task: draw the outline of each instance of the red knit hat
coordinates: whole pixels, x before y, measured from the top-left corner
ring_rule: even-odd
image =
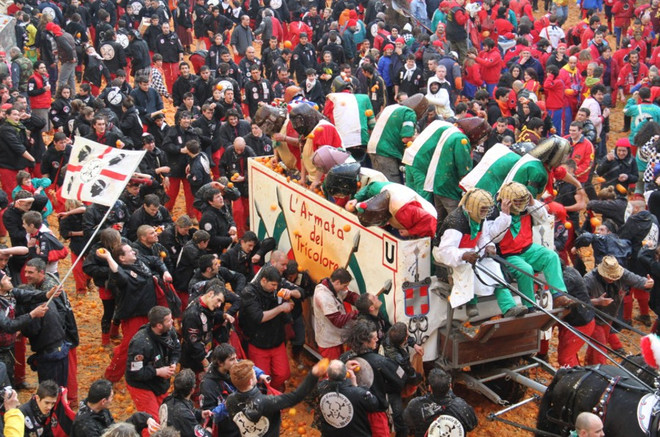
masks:
[[[615,147],[621,147],[630,148],[631,146],[631,144],[628,138],[627,137],[623,137],[619,139],[618,139],[615,144]]]

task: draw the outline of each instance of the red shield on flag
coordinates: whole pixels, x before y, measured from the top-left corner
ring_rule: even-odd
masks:
[[[409,317],[422,316],[428,314],[430,308],[429,299],[429,294],[430,278],[428,278],[420,282],[404,282],[403,285],[405,314]]]

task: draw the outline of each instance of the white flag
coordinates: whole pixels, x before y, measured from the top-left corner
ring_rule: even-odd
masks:
[[[62,189],[62,198],[95,203],[112,207],[119,197],[141,161],[146,151],[131,151],[108,146],[81,137],[76,135]]]

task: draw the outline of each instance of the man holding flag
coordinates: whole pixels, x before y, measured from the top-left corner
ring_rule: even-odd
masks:
[[[144,156],[145,150],[131,151],[103,145],[77,136],[62,187],[62,196],[66,199],[74,199],[108,207],[106,213],[90,235],[83,252],[87,249],[110,214],[113,207]],[[113,256],[105,249],[97,250],[97,256],[107,260],[111,270],[110,283],[118,297],[117,314],[122,321],[123,341],[115,350],[112,362],[106,371],[106,377],[113,382],[119,381],[124,372],[128,343],[140,326],[146,323],[146,313],[156,302],[152,270],[162,274],[165,281],[172,281],[171,277],[165,266],[159,258],[139,258],[128,244],[116,247]],[[74,268],[75,263],[62,280],[63,284]]]

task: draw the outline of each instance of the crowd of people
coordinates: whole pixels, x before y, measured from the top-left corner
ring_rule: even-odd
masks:
[[[660,334],[651,312],[659,314],[660,120],[660,1],[579,2],[579,16],[569,24],[566,0],[491,0],[467,4],[465,0],[415,0],[403,6],[406,18],[382,0],[177,2],[94,0],[14,0],[6,12],[15,18],[16,45],[0,52],[0,237],[11,245],[0,247],[0,378],[16,389],[26,389],[26,363],[37,373],[39,386],[30,401],[20,406],[15,392],[5,392],[5,435],[50,435],[63,394],[77,410],[69,435],[211,435],[279,435],[283,409],[291,408],[313,391],[322,436],[424,435],[440,414],[456,417],[467,433],[478,426],[474,410],[451,390],[451,376],[437,368],[424,376],[410,363],[425,354],[402,323],[389,324],[375,295],[352,292],[352,274],[342,267],[317,283],[280,249],[273,238],[260,239],[249,225],[248,159],[253,158],[355,214],[364,226],[384,226],[399,239],[431,237],[438,271],[449,267],[455,283],[450,305],[465,308],[466,319],[479,321],[479,298],[494,294],[503,317],[518,317],[536,310],[534,273],[543,272],[554,305],[571,309],[558,333],[557,363],[562,366],[605,363],[608,354],[626,354],[617,332],[633,325],[633,300],[639,303],[638,325]],[[147,151],[137,170],[113,207],[63,199],[62,188],[76,135],[112,147]],[[92,383],[85,397],[79,400],[77,347],[81,341],[69,295],[83,296],[92,291],[99,294],[103,309],[100,326],[103,347],[114,348],[103,378]],[[295,391],[285,393],[293,364],[303,371],[302,347],[312,334],[323,358]],[[110,412],[114,384],[124,378],[138,413],[116,425]],[[71,256],[75,288],[68,294],[59,283],[60,260]],[[305,332],[303,301],[311,300],[314,333]],[[539,226],[555,236],[552,248],[534,238]],[[593,417],[583,415],[577,433],[601,426]],[[623,111],[622,135],[611,131],[610,117]],[[585,343],[573,330],[596,340],[581,362],[579,353]],[[476,277],[481,270],[498,280],[488,286]],[[181,191],[185,214],[171,216]],[[591,247],[596,268],[589,269],[584,247]],[[515,279],[520,296],[508,290],[506,277]],[[548,360],[548,341],[544,342],[538,357]]]

